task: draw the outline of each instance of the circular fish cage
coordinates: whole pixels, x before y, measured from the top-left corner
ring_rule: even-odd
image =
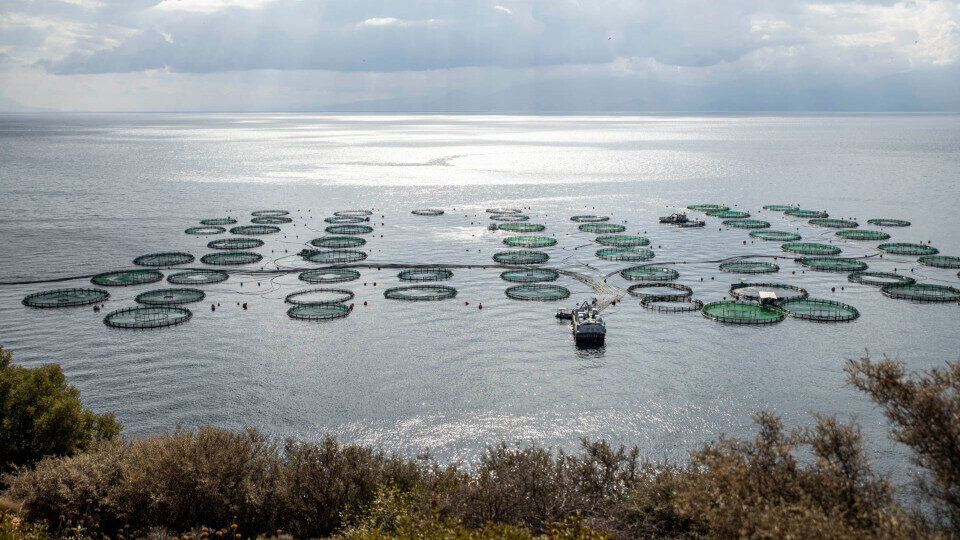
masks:
[[[351,224],[367,222],[369,221],[369,217],[355,216],[333,216],[324,218],[324,222],[331,224]]]
[[[281,230],[279,227],[271,225],[246,225],[230,228],[230,233],[237,235],[264,235],[277,233]]]
[[[335,216],[350,217],[360,217],[369,216],[373,215],[373,212],[369,210],[344,210],[340,211],[336,211],[332,214]]]
[[[651,250],[646,248],[635,246],[626,246],[622,247],[610,247],[599,249],[594,254],[599,258],[612,261],[643,261],[653,259],[656,254]]]
[[[579,225],[578,230],[588,233],[603,234],[620,233],[626,230],[625,226],[617,224],[599,223],[587,223]]]
[[[923,265],[937,268],[952,269],[960,268],[960,257],[954,256],[930,255],[918,257],[918,262]]]
[[[240,265],[256,263],[263,259],[262,255],[252,252],[236,251],[238,252],[226,252],[212,253],[202,256],[200,260],[203,263],[213,265]]]
[[[821,255],[826,256],[839,254],[842,250],[838,247],[825,244],[808,242],[789,242],[783,244],[780,248],[784,251],[804,255]]]
[[[757,261],[735,260],[721,263],[718,268],[722,271],[732,273],[750,274],[771,273],[779,272],[779,266],[773,263]]]
[[[881,291],[885,296],[896,299],[902,299],[925,303],[936,302],[952,302],[960,300],[960,289],[944,285],[924,284],[912,283],[914,284],[891,284],[882,286]]]
[[[822,211],[803,209],[796,209],[794,210],[788,210],[783,213],[786,215],[796,217],[809,219],[814,218],[829,218],[828,212]]]
[[[886,240],[890,238],[890,235],[882,231],[859,229],[844,229],[836,232],[835,235],[841,238],[859,241],[875,241]]]
[[[625,279],[635,281],[671,281],[679,278],[679,272],[671,268],[652,266],[634,266],[622,270],[618,273]]]
[[[250,213],[254,217],[279,217],[289,215],[290,212],[285,210],[261,210]]]
[[[792,205],[781,205],[774,204],[770,205],[765,205],[761,208],[768,210],[782,212],[797,210],[799,210],[799,207]]]
[[[23,298],[22,304],[29,307],[40,308],[52,308],[71,307],[102,303],[108,300],[110,296],[106,290],[92,288],[65,288],[29,294]]]
[[[688,297],[692,295],[693,291],[691,288],[685,285],[672,283],[640,283],[629,286],[627,290],[628,294],[639,298],[656,297]]]
[[[825,218],[815,218],[808,221],[809,224],[822,227],[840,229],[851,229],[859,227],[859,224],[855,221]]]
[[[781,310],[772,306],[732,301],[717,301],[704,305],[701,309],[702,315],[715,321],[726,323],[757,325],[772,324],[782,321],[785,317],[785,313]]]
[[[555,270],[540,268],[531,268],[527,269],[519,269],[503,271],[500,275],[501,279],[510,282],[518,282],[522,283],[539,282],[554,281],[559,278],[559,273]]]
[[[762,293],[771,293],[781,300],[787,299],[808,298],[808,292],[803,288],[787,284],[777,283],[738,283],[731,285],[729,291],[730,295],[739,300],[744,300],[759,301]]]
[[[561,300],[569,297],[571,293],[567,288],[557,285],[538,283],[533,283],[529,284],[517,285],[506,288],[505,293],[509,298],[518,300],[541,301],[550,301]]]
[[[641,236],[614,234],[596,236],[594,241],[602,245],[619,247],[636,246],[645,246],[650,244],[650,240],[648,238]]]
[[[189,270],[169,275],[167,281],[172,284],[185,285],[199,285],[219,283],[225,281],[229,278],[229,274],[225,272],[217,270]]]
[[[368,234],[373,232],[373,227],[367,225],[351,224],[340,224],[338,225],[330,225],[325,228],[325,232],[334,235],[359,235]]]
[[[138,256],[133,261],[134,264],[139,266],[160,267],[167,267],[185,264],[195,261],[195,257],[189,253],[179,252],[163,252]]]
[[[736,219],[740,219],[749,218],[750,214],[748,212],[731,210],[714,210],[712,211],[707,211],[706,215],[713,217],[724,218]]]
[[[163,279],[163,275],[160,271],[152,269],[139,269],[135,270],[125,270],[102,273],[96,275],[91,278],[91,282],[96,285],[107,286],[132,286],[157,282]]]
[[[540,251],[526,250],[514,250],[510,251],[497,252],[493,256],[493,260],[501,264],[523,265],[528,264],[540,264],[545,262],[549,259],[549,255]]]
[[[233,225],[237,223],[237,220],[232,218],[210,218],[200,220],[200,225],[214,226]]]
[[[829,272],[856,272],[866,270],[869,266],[864,262],[858,259],[834,257],[804,257],[796,260],[802,265],[813,270]]]
[[[453,287],[441,285],[409,285],[407,286],[392,287],[384,290],[384,297],[388,299],[411,301],[436,301],[454,298],[458,291]]]
[[[191,227],[184,230],[185,234],[192,235],[202,236],[207,235],[213,235],[220,234],[226,232],[226,230],[224,227],[216,226],[200,226],[198,227]]]
[[[300,273],[298,277],[302,281],[309,283],[335,283],[346,282],[358,279],[360,276],[360,272],[352,269],[312,269]]]
[[[436,216],[444,215],[444,210],[440,209],[416,209],[410,212],[414,215],[432,217]]]
[[[287,217],[281,217],[268,216],[264,217],[257,217],[250,220],[252,224],[265,225],[279,225],[291,223],[293,220]]]
[[[869,224],[884,227],[906,227],[911,225],[911,222],[905,220],[885,218],[876,218],[872,219],[868,219],[867,222]]]
[[[801,299],[791,299],[781,302],[778,307],[789,316],[801,319],[822,322],[844,322],[854,320],[860,316],[859,310],[850,305],[835,301],[823,299],[805,298]]]
[[[531,218],[527,215],[523,214],[494,214],[489,216],[491,220],[506,222],[520,222],[527,221]]]
[[[883,286],[893,284],[912,284],[916,281],[913,277],[906,276],[891,272],[877,272],[866,271],[862,272],[855,272],[848,275],[848,280],[851,282],[874,286]]]
[[[342,249],[335,249],[324,251],[315,251],[306,256],[305,259],[311,262],[323,264],[338,264],[356,262],[367,259],[367,253],[358,250]]]
[[[349,248],[361,246],[366,244],[366,240],[364,238],[355,236],[324,236],[326,237],[317,238],[310,241],[310,244],[319,248],[335,249],[342,248]]]
[[[876,247],[884,252],[892,254],[913,256],[934,255],[940,252],[938,249],[931,246],[914,243],[884,243]]]
[[[104,324],[113,328],[134,329],[147,329],[172,326],[187,322],[193,315],[188,309],[174,306],[139,306],[137,307],[121,309],[110,313],[104,319]]]
[[[641,298],[640,303],[642,307],[660,312],[683,312],[698,311],[703,308],[703,303],[699,300],[684,296],[674,295],[651,295]]]
[[[766,221],[753,219],[729,219],[722,222],[725,226],[746,229],[762,229],[770,227],[770,223]]]
[[[607,216],[593,215],[575,215],[570,217],[570,221],[581,223],[591,223],[604,222],[609,221],[610,218]]]
[[[557,244],[557,240],[555,238],[546,236],[511,236],[503,239],[503,243],[509,246],[515,247],[538,248],[553,246]]]
[[[501,207],[497,208],[487,208],[485,211],[492,214],[521,214],[523,210],[516,208],[512,208]]]
[[[754,231],[749,233],[750,238],[751,237],[769,241],[789,242],[802,239],[800,234],[785,231],[763,230],[759,231]]]
[[[398,273],[398,279],[405,281],[439,281],[451,279],[454,273],[449,269],[445,268],[411,268],[403,270]]]
[[[202,301],[205,297],[205,293],[199,289],[183,288],[170,288],[145,292],[140,294],[135,297],[135,301],[140,304],[151,305],[178,305]]]
[[[704,212],[715,211],[722,211],[729,210],[729,206],[714,204],[696,204],[692,205],[688,205],[687,209],[691,210]]]
[[[284,300],[287,303],[300,305],[311,304],[323,304],[342,303],[347,302],[353,299],[355,295],[352,291],[344,289],[326,288],[315,288],[295,292],[287,295]]]
[[[351,309],[348,305],[333,303],[324,303],[320,304],[302,304],[296,305],[287,310],[287,314],[291,319],[318,321],[319,320],[329,320],[343,318],[350,314]]]
[[[211,249],[226,250],[238,250],[251,249],[261,247],[264,245],[264,241],[256,238],[225,238],[212,241],[207,244],[207,247]]]
[[[537,223],[521,222],[509,222],[497,225],[499,229],[504,231],[522,233],[540,232],[546,229],[545,225]]]

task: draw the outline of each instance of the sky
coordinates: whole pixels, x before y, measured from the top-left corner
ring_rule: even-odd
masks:
[[[930,0],[905,1],[659,0],[0,0],[0,111],[312,111],[451,112],[844,111],[960,111],[960,1]]]

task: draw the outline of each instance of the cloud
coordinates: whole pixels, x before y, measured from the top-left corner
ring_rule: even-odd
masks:
[[[492,7],[496,10],[498,10],[508,14],[513,14],[513,11],[510,9],[501,5],[496,5]]]

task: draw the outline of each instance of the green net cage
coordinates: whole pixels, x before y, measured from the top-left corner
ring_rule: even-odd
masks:
[[[216,226],[200,226],[198,227],[191,227],[184,230],[185,234],[192,235],[202,236],[207,235],[212,235],[221,234],[227,231],[224,227]]]
[[[585,223],[578,226],[580,231],[588,233],[601,234],[619,233],[626,230],[625,226],[616,224],[600,223]]]
[[[725,226],[746,229],[761,229],[770,227],[770,223],[766,221],[753,219],[729,219],[722,222]]]
[[[279,227],[272,225],[246,225],[230,228],[230,233],[237,235],[264,235],[277,233],[281,230]]]
[[[353,216],[334,216],[330,217],[325,217],[324,222],[331,224],[352,224],[361,223],[369,221],[369,217]]]
[[[361,246],[366,244],[366,240],[364,238],[355,236],[324,236],[326,237],[317,238],[310,241],[310,244],[316,247],[330,249],[349,248]]]
[[[773,306],[739,302],[735,301],[717,301],[704,305],[701,309],[701,313],[706,317],[715,321],[734,324],[760,325],[777,323],[785,319],[785,312]]]
[[[761,208],[768,210],[782,212],[799,210],[799,207],[792,205],[783,205],[773,204],[771,205],[765,205]]]
[[[822,322],[843,322],[855,320],[860,316],[859,310],[845,303],[823,299],[805,298],[803,299],[789,299],[780,303],[778,307],[789,316],[801,319]]]
[[[627,290],[628,294],[636,297],[643,298],[654,296],[673,296],[688,297],[692,295],[693,291],[691,288],[685,285],[672,283],[642,283],[631,285]]]
[[[911,222],[905,220],[885,218],[876,218],[872,219],[868,219],[867,222],[869,224],[884,227],[906,227],[911,225]]]
[[[213,240],[207,244],[207,247],[211,249],[226,250],[241,250],[258,248],[264,246],[264,241],[256,238],[225,238],[223,239]]]
[[[525,265],[526,264],[540,264],[545,262],[549,259],[549,255],[540,251],[526,250],[508,251],[498,252],[493,255],[493,260],[498,263],[505,264]]]
[[[495,221],[508,222],[520,222],[527,221],[531,218],[527,215],[523,214],[494,214],[490,215],[490,219]]]
[[[200,225],[214,226],[233,225],[237,223],[237,220],[232,218],[209,218],[200,220]]]
[[[652,295],[641,298],[640,303],[642,307],[660,312],[683,312],[698,311],[703,308],[703,303],[699,300],[688,297],[676,295]]]
[[[509,246],[516,247],[539,248],[553,246],[557,244],[557,240],[555,238],[546,236],[511,236],[503,239],[503,243]]]
[[[205,297],[205,293],[199,289],[185,288],[169,288],[155,290],[142,293],[135,297],[135,301],[140,304],[151,305],[177,305],[197,302],[202,301]]]
[[[721,263],[718,268],[722,271],[732,273],[750,274],[771,273],[779,272],[779,266],[773,263],[758,261],[735,260]]]
[[[302,281],[309,283],[336,283],[352,281],[360,278],[360,272],[352,269],[312,269],[300,273],[298,277]]]
[[[892,284],[910,284],[915,283],[916,279],[892,272],[878,272],[864,271],[862,272],[854,272],[848,275],[848,280],[854,283],[876,286],[882,286]]]
[[[781,248],[784,251],[804,255],[835,255],[841,253],[842,250],[838,247],[825,244],[808,242],[791,242],[782,244]]]
[[[362,217],[374,215],[372,211],[363,209],[365,210],[343,210],[334,212],[333,215],[337,216],[354,217]]]
[[[509,286],[504,292],[509,298],[519,300],[544,301],[552,301],[564,299],[569,297],[571,293],[567,288],[557,285],[538,283]]]
[[[510,282],[518,282],[522,283],[554,281],[559,278],[559,273],[555,270],[540,268],[530,268],[528,269],[517,269],[505,271],[500,274],[501,279]]]
[[[960,257],[954,256],[932,255],[926,255],[918,258],[920,264],[932,267],[948,269],[955,269],[960,268]]]
[[[761,296],[773,295],[780,300],[798,298],[808,298],[808,292],[804,289],[800,287],[792,285],[780,283],[739,283],[731,285],[729,291],[730,295],[738,299],[743,300],[760,301]]]
[[[522,210],[517,208],[499,207],[497,208],[487,208],[485,211],[492,214],[521,214]]]
[[[537,223],[522,222],[500,223],[497,227],[501,230],[511,232],[523,233],[540,232],[546,229],[545,225]]]
[[[229,278],[229,274],[225,272],[217,270],[189,270],[169,275],[167,281],[172,284],[185,285],[199,285],[219,283],[225,281]]]
[[[705,212],[714,211],[724,211],[729,210],[728,206],[716,204],[694,204],[686,207],[690,210]]]
[[[405,281],[439,281],[451,279],[454,276],[452,270],[445,268],[411,268],[402,270],[398,274],[398,279]]]
[[[800,234],[784,231],[764,230],[754,231],[749,233],[749,236],[755,238],[763,240],[771,241],[788,242],[802,239]]]
[[[730,210],[714,210],[712,211],[707,211],[706,215],[714,217],[722,218],[741,219],[750,217],[749,212]]]
[[[825,218],[815,218],[808,221],[809,224],[822,227],[840,229],[850,229],[859,227],[859,224],[855,221]]]
[[[797,209],[793,210],[788,210],[784,212],[785,215],[802,218],[828,218],[829,216],[827,212],[815,210],[801,209]]]
[[[276,217],[268,216],[266,217],[259,217],[251,219],[251,223],[261,225],[279,225],[291,223],[293,221],[292,218],[284,217]]]
[[[638,246],[645,246],[650,244],[650,240],[647,238],[642,236],[615,234],[597,236],[594,241],[602,245],[619,247]]]
[[[207,254],[201,257],[201,262],[212,265],[242,265],[256,263],[263,259],[262,255],[252,252],[236,251],[238,252],[223,252]]]
[[[162,252],[138,256],[133,261],[134,264],[139,266],[160,267],[167,267],[185,264],[195,261],[195,257],[189,253],[179,252]]]
[[[866,263],[858,259],[834,257],[804,257],[796,260],[802,265],[813,270],[829,272],[852,272],[863,271],[869,267]]]
[[[292,319],[317,321],[322,320],[329,320],[343,318],[351,313],[351,308],[345,304],[325,303],[321,304],[302,304],[293,306],[286,313]]]
[[[135,270],[125,270],[102,273],[96,275],[91,278],[91,282],[96,285],[107,286],[132,286],[157,282],[163,279],[163,275],[160,271],[152,269],[139,269]]]
[[[912,283],[914,284],[891,284],[882,286],[881,291],[884,295],[891,298],[909,300],[920,302],[952,302],[960,300],[960,289],[943,285]]]
[[[439,209],[416,209],[410,212],[414,215],[433,217],[443,215],[445,210]]]
[[[407,286],[392,287],[384,290],[384,297],[388,299],[411,301],[436,301],[454,298],[458,291],[453,287],[441,285],[409,285]]]
[[[187,322],[193,315],[187,308],[173,306],[141,306],[122,309],[109,313],[104,319],[104,324],[110,327],[128,329],[147,329],[173,326]]]
[[[607,216],[593,215],[575,215],[570,217],[570,221],[581,223],[591,223],[604,222],[609,221],[610,218]]]
[[[313,288],[299,291],[289,294],[285,297],[284,302],[292,304],[317,304],[344,303],[354,299],[354,293],[348,289],[325,288]]]
[[[887,243],[878,245],[878,249],[890,254],[914,256],[933,255],[940,253],[938,249],[931,246],[914,243],[905,243],[900,242],[896,243]]]
[[[285,210],[260,210],[250,213],[254,217],[280,217],[284,216],[289,215],[290,212]]]
[[[325,232],[332,235],[359,235],[368,234],[373,232],[373,227],[367,225],[351,224],[341,224],[339,225],[330,225],[325,228]]]
[[[835,235],[841,238],[859,241],[875,241],[886,240],[890,238],[890,235],[881,231],[861,229],[844,229],[836,232]]]
[[[367,253],[358,250],[342,249],[332,249],[334,250],[316,251],[309,252],[305,257],[307,261],[323,264],[341,264],[361,261],[367,259]]]
[[[612,261],[643,261],[653,259],[656,254],[651,250],[646,248],[634,246],[626,246],[622,247],[608,247],[597,250],[594,254],[599,258]]]
[[[679,272],[670,268],[654,266],[648,266],[647,265],[630,267],[622,270],[619,273],[624,279],[636,281],[671,281],[679,277]]]
[[[23,305],[36,308],[52,308],[71,307],[102,303],[108,300],[110,296],[106,290],[91,288],[63,288],[29,294],[22,301]]]

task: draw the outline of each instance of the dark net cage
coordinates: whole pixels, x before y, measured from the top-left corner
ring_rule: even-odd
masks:
[[[225,272],[217,270],[190,270],[173,274],[167,277],[167,281],[172,284],[185,285],[198,285],[219,283],[225,281],[229,278],[229,274]]]
[[[768,210],[782,212],[797,210],[799,210],[799,207],[792,205],[784,205],[773,204],[769,205],[765,205],[761,208]]]
[[[279,227],[272,225],[246,225],[230,228],[230,233],[237,235],[264,235],[277,233],[281,230]]]
[[[872,219],[868,219],[867,222],[869,224],[884,227],[906,227],[911,225],[911,222],[905,220],[885,218],[876,218]]]
[[[354,299],[354,293],[348,289],[326,288],[313,288],[299,291],[289,294],[284,299],[286,303],[295,304],[317,304],[344,303]]]
[[[627,290],[628,294],[636,297],[643,298],[655,296],[672,296],[687,297],[691,296],[693,292],[691,288],[685,285],[672,283],[640,283],[629,286]]]
[[[224,227],[216,226],[200,226],[198,227],[191,227],[184,230],[185,234],[192,235],[202,236],[207,235],[212,235],[221,234],[227,231]]]
[[[809,224],[821,227],[840,229],[850,229],[859,227],[859,223],[855,221],[825,218],[815,218],[808,221]]]
[[[409,285],[407,286],[392,287],[384,290],[384,297],[388,299],[411,301],[436,301],[454,298],[458,291],[453,287],[441,285]]]
[[[352,269],[312,269],[300,273],[298,277],[302,281],[309,283],[336,283],[352,281],[360,278],[360,272]]]
[[[326,233],[334,235],[359,235],[368,234],[373,232],[373,227],[367,225],[351,224],[340,224],[338,225],[330,225],[325,228]]]
[[[545,230],[545,225],[537,223],[521,222],[509,222],[497,225],[499,229],[504,231],[522,233],[540,232]]]
[[[493,255],[493,260],[498,263],[503,264],[513,264],[517,265],[536,264],[540,264],[545,262],[549,259],[549,255],[543,252],[530,250],[515,250],[511,251],[506,251],[498,252]]]
[[[505,291],[506,296],[512,299],[520,300],[541,301],[552,301],[564,299],[569,297],[571,293],[567,288],[558,285],[539,283],[531,283],[508,287]]]
[[[779,266],[773,263],[758,261],[735,260],[721,263],[718,268],[722,271],[732,273],[751,274],[774,273],[779,271]]]
[[[933,255],[939,253],[939,249],[927,245],[915,243],[898,243],[890,243],[880,244],[877,248],[885,252],[891,254],[912,256]]]
[[[873,241],[886,240],[890,238],[890,235],[881,231],[861,229],[844,229],[836,232],[835,235],[841,238],[859,241]]]
[[[553,246],[557,244],[557,240],[555,238],[547,236],[511,236],[503,239],[503,243],[509,246],[517,247],[538,248]]]
[[[646,237],[633,235],[611,234],[597,236],[594,241],[602,245],[618,247],[637,246],[645,246],[650,244],[650,240]]]
[[[761,297],[771,294],[775,296],[778,300],[801,298],[808,298],[808,292],[804,289],[800,287],[792,285],[780,283],[739,283],[731,285],[729,292],[733,297],[742,300],[760,301]]]
[[[452,270],[445,268],[411,268],[402,270],[398,274],[398,279],[405,281],[439,281],[451,279],[454,276]]]
[[[501,279],[510,282],[518,282],[523,283],[538,282],[555,281],[559,276],[559,272],[551,269],[537,268],[531,268],[527,269],[517,269],[504,271],[500,275]]]
[[[571,221],[582,223],[587,223],[604,222],[609,221],[610,218],[607,216],[593,215],[575,215],[570,218]]]
[[[291,223],[293,220],[288,217],[279,217],[268,216],[264,217],[257,217],[250,220],[252,224],[267,225],[279,225]]]
[[[367,253],[358,250],[342,249],[335,249],[322,251],[316,250],[312,251],[308,251],[304,258],[308,261],[323,264],[341,264],[361,261],[367,259]]]
[[[517,208],[501,207],[496,208],[487,208],[485,211],[492,214],[521,214],[522,210]]]
[[[703,309],[703,303],[699,300],[685,296],[675,295],[651,295],[641,298],[640,303],[642,307],[660,312],[684,312],[697,311]]]
[[[770,223],[766,221],[753,219],[729,219],[722,222],[725,225],[729,227],[747,229],[762,229],[770,227]]]
[[[882,286],[881,291],[885,296],[896,299],[901,299],[927,303],[932,302],[952,302],[960,300],[960,289],[949,286],[941,285],[912,283],[914,284],[891,284]]]
[[[290,212],[285,210],[261,210],[250,213],[254,217],[279,217],[289,215]]]
[[[827,218],[829,217],[828,213],[824,211],[804,209],[797,209],[793,210],[788,210],[783,213],[786,215],[796,217],[809,219],[814,218]]]
[[[237,223],[236,219],[230,218],[211,218],[199,220],[201,225],[214,226],[233,225]]]
[[[236,251],[238,252],[223,252],[207,254],[201,257],[201,262],[206,264],[215,265],[240,265],[256,263],[263,259],[262,255],[252,252]]]
[[[603,234],[620,233],[626,230],[625,226],[617,224],[601,223],[586,223],[579,225],[578,229],[583,232],[598,234]]]
[[[796,260],[802,265],[815,271],[836,272],[854,272],[866,270],[869,266],[864,262],[858,259],[834,257],[804,257]]]
[[[960,268],[960,257],[954,256],[932,255],[926,255],[918,258],[918,262],[923,265],[937,268],[952,269]]]
[[[214,240],[207,244],[207,247],[211,249],[226,250],[238,250],[251,249],[261,247],[264,245],[264,241],[256,238],[226,238],[222,239]]]
[[[848,279],[850,282],[874,286],[883,286],[893,284],[912,284],[916,281],[913,277],[906,276],[892,272],[878,272],[865,271],[861,272],[854,272],[848,275]]]
[[[160,271],[152,269],[138,269],[134,270],[125,270],[109,272],[98,274],[92,277],[91,282],[96,285],[107,286],[132,286],[157,282],[163,279],[163,275]]]
[[[854,307],[844,303],[825,299],[804,298],[800,299],[789,299],[780,303],[778,307],[791,317],[807,320],[822,322],[843,322],[855,320],[860,316],[859,311]]]
[[[102,303],[108,300],[110,296],[106,290],[92,288],[64,288],[54,290],[32,293],[22,299],[23,305],[36,308],[52,308],[71,307]]]
[[[788,242],[802,239],[800,234],[786,231],[763,230],[749,232],[749,236],[755,238],[768,241]]]
[[[826,256],[839,254],[842,250],[838,247],[826,244],[807,242],[789,242],[783,244],[780,248],[784,251],[804,255],[822,255]]]
[[[319,304],[302,304],[296,305],[287,310],[287,314],[291,319],[318,321],[321,320],[329,320],[343,318],[351,313],[352,308],[344,304],[330,303],[323,303]]]
[[[356,209],[354,210],[346,210],[336,211],[332,214],[336,216],[355,217],[361,217],[374,215],[372,211],[363,209]]]
[[[326,237],[317,238],[310,241],[310,244],[319,248],[349,248],[361,246],[367,243],[364,238],[355,236],[324,236]]]
[[[728,206],[716,204],[694,204],[686,207],[690,210],[705,212],[714,211],[723,211],[731,209]]]
[[[638,281],[671,281],[679,278],[679,272],[670,268],[654,266],[648,266],[647,265],[630,267],[622,270],[619,273],[624,279]]]
[[[160,289],[139,294],[135,297],[135,301],[140,304],[151,305],[178,305],[202,301],[205,297],[205,293],[199,289],[185,288],[169,288],[167,289]]]
[[[141,306],[122,309],[110,313],[104,319],[104,324],[113,328],[136,329],[147,329],[172,326],[187,322],[193,315],[187,308],[173,306]]]
[[[773,306],[733,301],[717,301],[704,305],[701,309],[701,313],[706,317],[715,321],[733,324],[760,325],[777,323],[785,319],[785,312]]]
[[[160,267],[167,267],[185,264],[195,261],[195,257],[189,253],[179,252],[162,252],[138,256],[133,261],[134,264],[139,266]]]
[[[749,212],[730,210],[714,210],[712,211],[708,211],[705,213],[709,216],[721,218],[731,218],[736,219],[749,218],[750,216]]]
[[[439,216],[444,214],[444,210],[440,209],[428,208],[430,209],[416,209],[410,212],[414,215],[432,217]]]
[[[594,254],[600,259],[615,261],[643,261],[653,259],[656,254],[651,250],[646,248],[635,246],[626,246],[622,247],[608,247],[597,250]]]
[[[531,218],[527,215],[523,214],[494,214],[489,216],[491,220],[506,222],[520,222],[527,221]]]
[[[369,221],[369,217],[355,216],[332,216],[324,219],[324,222],[331,224],[342,224],[361,223]]]

